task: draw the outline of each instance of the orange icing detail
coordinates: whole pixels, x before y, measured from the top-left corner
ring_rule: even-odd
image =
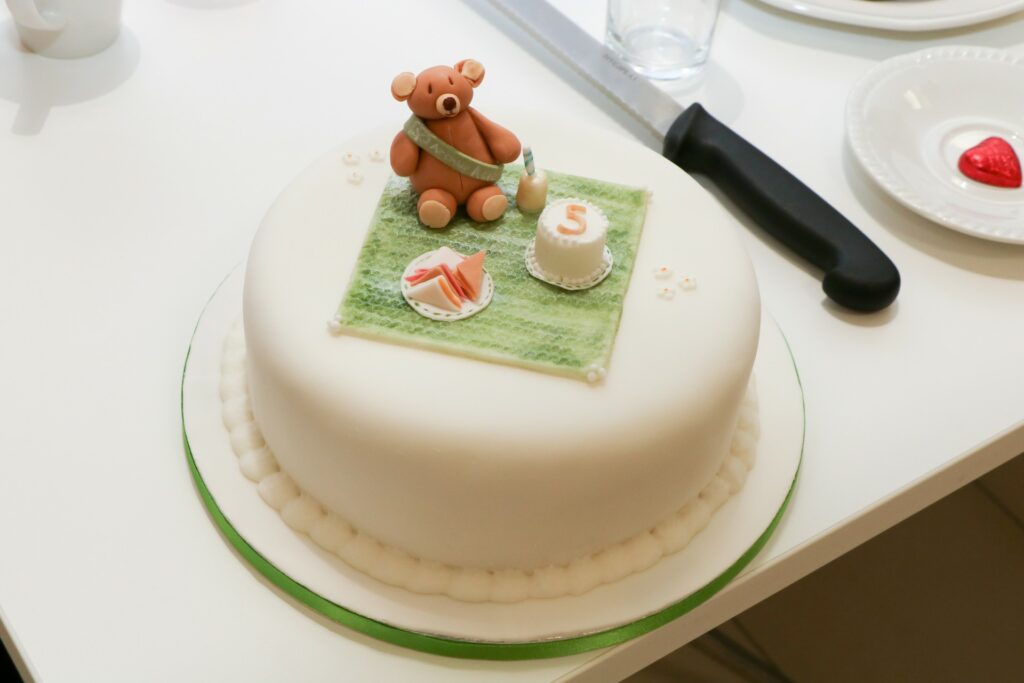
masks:
[[[405,278],[408,283],[415,284],[420,280],[421,280],[423,275],[429,271],[425,268],[419,268],[413,272],[413,274]]]
[[[576,227],[570,228],[560,222],[556,228],[561,234],[574,235],[582,234],[586,229],[587,225],[585,215],[587,212],[586,206],[578,204],[569,204],[566,208],[566,215],[567,219],[575,223]]]
[[[459,295],[455,291],[444,276],[439,276],[439,284],[442,291],[452,304],[456,310],[461,310],[461,303]]]
[[[459,297],[469,299],[468,294],[459,282],[455,274],[448,266],[449,265],[443,263],[439,266],[449,284]]]
[[[411,277],[414,279],[409,280],[411,284],[418,284],[429,280],[438,275],[443,275],[443,274],[438,266],[435,266],[429,269],[418,269]]]
[[[470,299],[475,301],[479,295],[483,277],[483,265],[485,257],[485,251],[482,250],[468,257],[456,267],[456,275],[462,284]]]
[[[414,273],[413,278],[410,283],[414,285],[426,282],[436,277],[441,277],[446,280],[451,288],[460,296],[464,295],[461,286],[455,281],[455,277],[451,270],[444,264],[440,264],[429,269],[423,269],[418,275]]]

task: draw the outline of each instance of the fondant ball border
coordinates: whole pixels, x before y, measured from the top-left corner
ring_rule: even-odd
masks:
[[[515,603],[532,598],[548,599],[583,594],[600,585],[617,581],[631,574],[645,570],[664,557],[680,551],[705,528],[716,511],[743,488],[750,470],[754,466],[760,431],[759,412],[753,378],[742,401],[737,422],[728,451],[715,476],[702,488],[698,495],[673,514],[647,530],[562,566],[551,566],[529,571],[518,569],[489,570],[478,568],[451,566],[419,558],[377,540],[328,510],[303,490],[279,467],[254,418],[248,396],[244,334],[240,322],[235,322],[222,344],[220,389],[222,420],[243,474],[256,484],[261,499],[278,513],[290,529],[307,535],[322,549],[333,554],[352,567],[384,583],[424,595],[444,595],[463,602]]]
[[[529,643],[492,644],[444,638],[403,630],[369,618],[326,599],[292,579],[261,555],[241,537],[219,509],[196,467],[189,444],[187,433],[183,430],[183,443],[190,470],[199,495],[215,523],[234,548],[258,571],[279,589],[310,609],[342,625],[379,640],[425,653],[456,658],[507,661],[562,657],[612,646],[645,634],[670,622],[699,606],[722,589],[746,567],[761,550],[777,527],[789,504],[796,482],[795,478],[778,512],[756,542],[731,566],[702,588],[660,612],[623,626],[583,636],[552,641]]]
[[[199,496],[214,522],[226,539],[253,567],[276,587],[306,607],[341,625],[384,642],[430,654],[456,658],[507,661],[562,657],[613,646],[648,633],[678,618],[704,603],[732,581],[758,554],[775,531],[790,503],[801,468],[806,434],[805,420],[798,466],[786,495],[776,514],[754,543],[729,567],[701,588],[662,610],[629,624],[577,637],[526,643],[483,643],[436,636],[396,628],[348,609],[312,591],[287,575],[253,548],[235,529],[223,514],[206,485],[196,465],[185,426],[184,408],[185,376],[183,371],[180,399],[183,444],[188,466]],[[186,370],[191,349],[191,345],[184,361]]]

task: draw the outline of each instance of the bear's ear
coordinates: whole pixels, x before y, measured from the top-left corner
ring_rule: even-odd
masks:
[[[417,79],[414,73],[408,72],[402,72],[393,79],[391,86],[391,92],[394,98],[399,101],[405,101],[410,97],[415,88]]]
[[[474,88],[478,87],[481,83],[485,74],[485,69],[481,63],[472,59],[467,59],[459,62],[454,67],[457,72],[468,79]]]

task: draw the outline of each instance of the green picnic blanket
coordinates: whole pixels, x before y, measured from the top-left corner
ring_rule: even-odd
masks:
[[[343,333],[414,346],[581,379],[597,368],[607,368],[614,343],[644,221],[647,202],[647,190],[548,171],[548,202],[561,198],[583,198],[602,208],[609,220],[608,243],[615,265],[607,279],[589,290],[567,291],[536,279],[527,272],[523,255],[535,234],[537,215],[521,213],[515,206],[514,196],[522,166],[508,164],[499,183],[509,199],[509,208],[501,219],[484,225],[471,221],[461,209],[446,229],[429,229],[419,223],[416,212],[417,197],[406,178],[392,177],[384,189],[337,317]],[[404,301],[399,284],[405,267],[419,255],[446,245],[465,255],[486,249],[485,267],[496,285],[492,302],[482,312],[460,321],[440,322],[421,317]]]

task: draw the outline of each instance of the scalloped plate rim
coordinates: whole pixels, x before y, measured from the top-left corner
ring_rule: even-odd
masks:
[[[936,58],[970,61],[998,61],[1014,67],[1024,67],[1024,57],[1004,50],[979,46],[951,45],[925,49],[893,57],[878,64],[867,72],[850,91],[846,106],[846,139],[860,166],[871,179],[892,198],[907,208],[937,224],[971,236],[1008,244],[1024,244],[1024,223],[1009,235],[1002,229],[995,229],[937,208],[897,173],[892,171],[889,164],[878,155],[870,141],[869,127],[863,113],[867,96],[887,78],[908,68]]]
[[[866,0],[758,0],[763,4],[806,17],[849,25],[898,31],[927,31],[963,27],[998,19],[1024,10],[1024,0],[985,0],[989,5],[979,10],[967,8],[968,0],[940,0],[913,8],[919,10],[919,14],[902,17],[885,16],[879,13],[879,3]],[[964,10],[940,13],[943,4],[956,10],[960,4]],[[934,10],[938,3],[939,11]]]

